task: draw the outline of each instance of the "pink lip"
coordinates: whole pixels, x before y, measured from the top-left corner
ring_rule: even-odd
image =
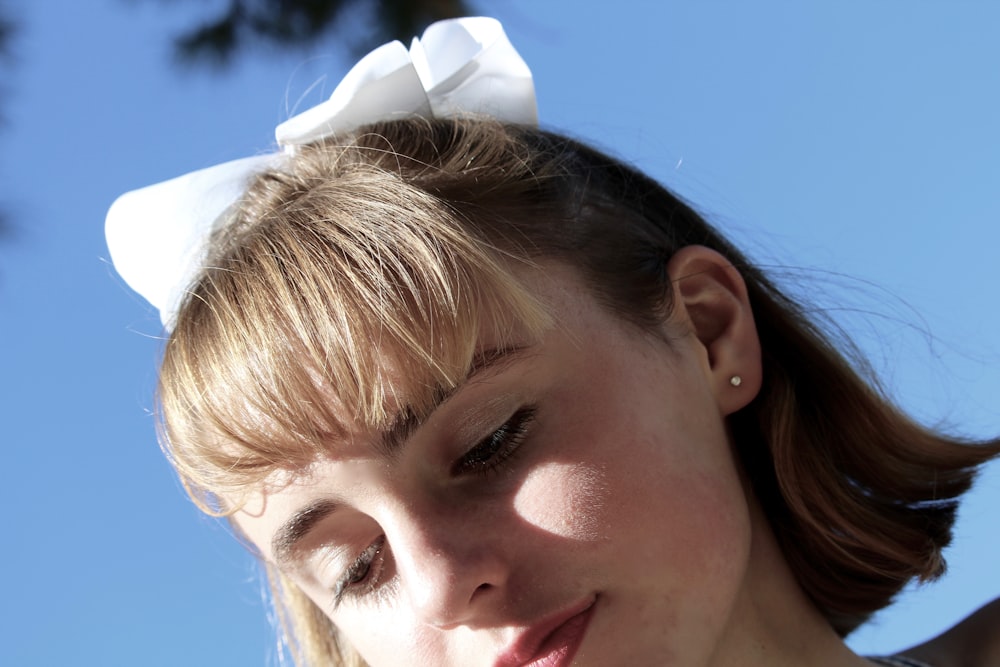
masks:
[[[557,613],[541,621],[526,631],[511,644],[498,658],[493,667],[568,667],[577,652],[589,625],[597,598],[590,598],[585,601]]]

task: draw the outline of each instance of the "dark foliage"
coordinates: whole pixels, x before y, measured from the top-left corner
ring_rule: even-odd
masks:
[[[0,4],[0,67],[3,71],[4,80],[0,85],[5,86],[9,68],[13,59],[12,43],[16,28],[16,24],[10,16],[6,4]],[[6,237],[11,234],[12,228],[5,210],[0,210],[0,237]],[[4,124],[5,117],[0,110],[0,125]]]
[[[0,15],[0,58],[8,59],[10,56],[10,45],[11,37],[14,31],[14,23],[7,17]]]
[[[280,48],[303,48],[328,35],[336,35],[344,40],[346,47],[358,56],[376,45],[394,39],[406,42],[433,21],[472,14],[468,0],[230,0],[228,9],[176,37],[176,50],[180,61],[190,63],[205,62],[217,65],[226,65],[247,49],[259,46],[274,46]]]

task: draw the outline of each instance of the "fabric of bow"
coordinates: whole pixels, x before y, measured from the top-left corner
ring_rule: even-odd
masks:
[[[373,50],[352,68],[327,100],[276,127],[278,152],[227,162],[121,195],[113,204],[106,219],[106,236],[111,258],[118,273],[135,290],[159,310],[162,324],[170,331],[184,297],[204,266],[212,233],[226,224],[253,174],[280,166],[299,146],[377,121],[411,117],[444,118],[483,114],[505,122],[534,125],[538,124],[534,89],[530,70],[509,42],[498,20],[480,17],[443,21],[433,24],[408,49],[397,40]]]

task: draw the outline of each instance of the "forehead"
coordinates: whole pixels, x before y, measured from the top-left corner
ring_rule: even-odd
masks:
[[[341,445],[360,431],[387,428],[402,409],[424,414],[444,392],[450,391],[467,375],[480,347],[536,337],[548,324],[547,309],[532,288],[512,273],[501,283],[466,274],[442,295],[424,295],[420,304],[398,297],[392,307],[377,300],[330,297],[337,303],[299,302],[293,297],[272,301],[275,312],[263,309],[245,316],[241,308],[219,308],[200,313],[207,324],[197,323],[169,342],[161,374],[161,396],[167,434],[175,461],[193,489],[204,489],[207,496],[226,496],[257,485],[276,469],[300,470],[334,444]],[[306,291],[322,291],[315,284]]]
[[[303,516],[318,502],[338,503],[343,499],[337,494],[354,495],[348,487],[363,489],[374,486],[358,466],[335,490],[328,485],[339,465],[379,457],[389,462],[392,452],[432,411],[468,385],[506,370],[540,350],[545,330],[558,329],[572,341],[572,322],[579,313],[596,303],[570,269],[556,265],[524,275],[524,282],[552,318],[541,333],[530,326],[516,325],[500,335],[487,314],[480,329],[474,352],[460,377],[453,385],[445,386],[427,381],[427,375],[411,364],[400,364],[395,355],[386,355],[381,366],[381,378],[384,383],[386,420],[374,424],[363,419],[337,399],[331,397],[331,403],[343,420],[344,427],[320,449],[313,452],[308,462],[294,469],[279,468],[240,497],[239,510],[232,515],[235,523],[267,558],[271,558],[271,537],[278,524],[295,515]]]

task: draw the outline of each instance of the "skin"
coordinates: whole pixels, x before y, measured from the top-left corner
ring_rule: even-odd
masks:
[[[635,330],[597,304],[570,269],[551,265],[525,278],[557,322],[539,341],[524,341],[521,351],[472,376],[387,458],[379,452],[380,435],[360,428],[302,474],[273,485],[233,518],[266,559],[276,562],[322,608],[372,667],[419,665],[490,666],[515,638],[544,619],[593,602],[593,612],[573,664],[699,667],[849,667],[869,664],[844,645],[798,588],[735,461],[724,418],[753,400],[761,382],[760,349],[742,279],[723,257],[702,247],[678,251],[669,264],[676,306],[658,335]],[[507,458],[488,471],[465,463],[483,460],[481,443],[527,405],[532,411]],[[284,560],[273,550],[273,536],[297,511],[334,501],[338,509],[321,514]],[[335,608],[333,598],[338,579],[367,550],[375,562]]]

